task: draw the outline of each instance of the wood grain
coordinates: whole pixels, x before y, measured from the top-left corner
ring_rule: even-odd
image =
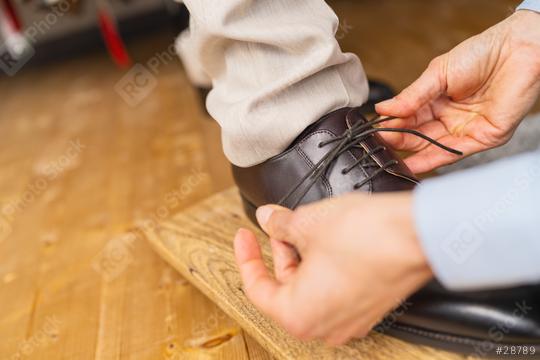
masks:
[[[150,228],[145,229],[145,233],[153,248],[169,263],[235,320],[267,350],[278,359],[443,359],[448,360],[461,358],[460,356],[426,347],[412,345],[378,333],[373,333],[365,339],[353,341],[345,346],[334,348],[326,346],[320,342],[301,342],[291,337],[267,318],[259,313],[245,297],[234,258],[232,240],[237,229],[241,227],[248,227],[256,232],[263,248],[263,253],[268,266],[272,266],[269,246],[266,237],[246,219],[242,211],[237,190],[233,188],[216,195]]]
[[[113,88],[125,73],[116,70],[104,52],[23,71],[12,77],[0,77],[0,280],[0,359],[268,359],[272,356],[243,330],[253,328],[239,313],[232,319],[153,251],[141,232],[143,220],[167,218],[230,184],[230,177],[223,155],[218,152],[218,130],[200,111],[198,99],[177,61],[162,62],[156,74],[157,86],[137,107],[128,106]],[[369,75],[389,81],[398,89],[404,87],[420,73],[432,57],[508,15],[519,0],[433,0],[329,0],[343,24],[338,35],[344,48],[360,55]],[[359,345],[321,354],[340,357],[390,358],[441,357],[440,353],[418,348],[396,341],[376,338],[376,345]],[[203,244],[215,244],[214,227],[205,230],[206,216],[224,222],[219,231],[221,241],[230,240],[235,227],[245,223],[232,192],[227,201],[206,214],[201,213],[192,225],[204,232]],[[134,59],[142,65],[164,50],[174,41],[171,33],[138,38],[128,46]],[[306,349],[320,349],[319,345],[302,345],[280,333],[252,331],[275,354],[299,354]],[[252,319],[268,325],[237,293],[232,292]],[[211,267],[230,266],[229,278],[237,282],[235,269],[225,256]],[[85,147],[64,161],[78,139]],[[230,243],[216,243],[217,249],[230,250]],[[173,237],[179,239],[173,220]],[[205,254],[201,247],[199,258]]]
[[[141,235],[139,224],[166,216],[210,195],[212,185],[205,159],[199,126],[204,120],[195,94],[177,62],[162,65],[156,75],[157,85],[138,106],[130,107],[114,90],[114,84],[125,74],[115,69],[105,54],[24,71],[12,78],[0,78],[0,259],[0,359],[269,359],[267,353],[213,303],[159,257]],[[144,43],[133,50],[140,62],[146,61],[155,48],[165,49],[172,37]]]

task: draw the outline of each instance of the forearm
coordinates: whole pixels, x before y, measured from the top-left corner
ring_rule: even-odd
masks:
[[[426,181],[417,188],[414,194],[414,210],[417,233],[429,262],[437,278],[447,287],[453,289],[474,289],[490,287],[500,287],[540,282],[540,150],[477,168]]]

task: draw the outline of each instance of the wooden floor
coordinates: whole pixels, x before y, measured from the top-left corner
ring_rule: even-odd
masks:
[[[79,59],[21,72],[12,78],[0,78],[0,286],[0,359],[215,359],[270,359],[269,355],[235,323],[153,252],[139,229],[162,220],[231,183],[223,174],[224,159],[215,151],[216,127],[200,112],[196,97],[176,61],[162,61],[156,73],[156,86],[138,106],[128,106],[113,88],[124,73],[115,70],[106,56],[98,54]],[[369,74],[401,88],[416,77],[430,58],[508,14],[515,1],[452,1],[357,0],[332,2],[344,25],[338,34],[346,50],[359,53]],[[130,47],[138,60],[145,63],[168,46],[171,38],[142,39]]]

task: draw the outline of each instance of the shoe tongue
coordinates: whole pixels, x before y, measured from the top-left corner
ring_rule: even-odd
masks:
[[[364,123],[366,120],[361,111],[359,107],[354,108],[345,108],[341,109],[329,114],[327,117],[323,118],[316,123],[315,122],[315,127],[310,133],[320,130],[325,130],[330,131],[337,136],[342,135],[345,131],[349,129],[354,125],[358,123]]]

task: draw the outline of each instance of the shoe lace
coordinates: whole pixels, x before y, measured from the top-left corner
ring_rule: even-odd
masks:
[[[378,115],[369,121],[363,114],[358,114],[364,121],[358,121],[347,129],[342,135],[329,140],[323,141],[317,145],[321,148],[329,144],[338,143],[316,163],[313,168],[300,179],[298,183],[287,192],[277,204],[284,206],[289,200],[294,199],[291,206],[292,209],[296,208],[305,196],[318,180],[325,176],[327,172],[340,155],[349,150],[376,133],[383,132],[406,133],[417,136],[446,151],[454,154],[462,156],[462,152],[449,147],[442,144],[432,138],[412,129],[381,127],[373,127],[374,125],[394,119],[396,117],[383,117]],[[398,164],[397,160],[391,160],[379,166],[376,162],[364,162],[378,152],[387,150],[385,146],[379,146],[371,150],[366,152],[352,164],[342,170],[342,174],[346,174],[358,166],[363,168],[372,167],[377,167],[379,168],[360,182],[355,184],[353,189],[357,190],[378,176],[389,168]],[[306,186],[299,191],[301,186],[307,181]]]

